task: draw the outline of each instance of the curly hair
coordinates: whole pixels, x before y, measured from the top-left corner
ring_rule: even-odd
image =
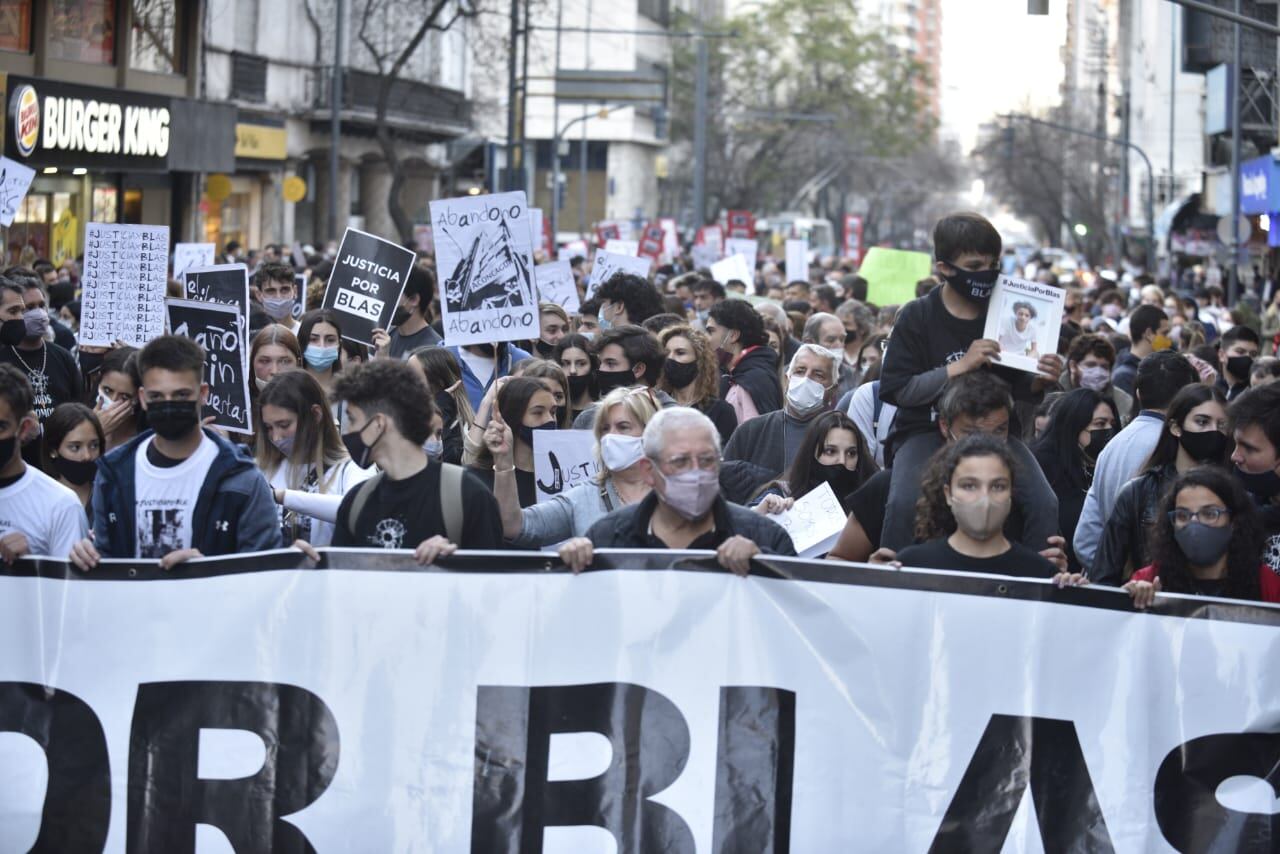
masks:
[[[430,423],[435,411],[434,402],[425,381],[407,364],[401,360],[376,359],[344,371],[334,382],[333,399],[344,401],[361,409],[367,415],[381,413],[388,416],[404,438],[415,444],[422,444],[430,437]]]
[[[601,302],[608,301],[622,304],[626,310],[629,324],[639,325],[652,316],[663,313],[664,307],[661,296],[653,285],[645,279],[633,274],[618,272],[597,287],[594,297]]]
[[[947,501],[945,492],[960,462],[971,457],[995,457],[1001,460],[1009,472],[1011,490],[1017,487],[1018,473],[1016,460],[1005,442],[983,434],[973,434],[957,442],[947,444],[931,458],[922,481],[921,495],[916,506],[915,537],[922,542],[948,536],[955,532],[957,526]]]
[[[1216,494],[1228,511],[1232,535],[1227,551],[1227,566],[1224,595],[1229,598],[1260,601],[1261,593],[1258,572],[1265,539],[1258,513],[1252,501],[1235,478],[1218,466],[1197,466],[1178,476],[1162,499],[1156,523],[1149,536],[1148,550],[1165,592],[1196,594],[1200,592],[1180,546],[1176,543],[1174,525],[1170,515],[1175,508],[1178,494],[1187,488],[1202,487]]]
[[[1029,313],[1031,318],[1037,317],[1037,312],[1034,306],[1029,301],[1019,301],[1014,303],[1012,307],[1015,314],[1021,309],[1026,309]]]
[[[694,354],[698,372],[693,384],[693,399],[700,401],[709,401],[719,397],[720,374],[714,349],[711,347],[710,340],[704,331],[683,324],[662,330],[658,339],[665,355],[668,343],[674,338],[682,337],[687,340]],[[674,396],[676,392],[663,371],[655,388]]]

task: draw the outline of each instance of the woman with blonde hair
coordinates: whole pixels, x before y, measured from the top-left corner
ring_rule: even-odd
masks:
[[[710,418],[720,434],[722,446],[728,442],[737,425],[737,417],[732,406],[719,398],[720,373],[715,352],[706,333],[687,325],[678,325],[663,330],[658,338],[667,356],[656,388],[673,397],[679,405],[695,408]]]
[[[571,486],[550,499],[522,509],[513,481],[496,481],[494,490],[501,512],[504,536],[514,548],[535,549],[573,537],[583,536],[593,523],[608,513],[643,500],[651,492],[649,462],[644,455],[641,438],[645,427],[659,409],[659,403],[651,390],[618,388],[601,399],[594,427],[598,472],[592,479]],[[484,435],[497,470],[511,467],[512,434],[510,428],[494,421]]]

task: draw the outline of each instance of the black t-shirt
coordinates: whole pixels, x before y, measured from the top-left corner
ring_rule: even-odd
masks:
[[[521,470],[517,468],[515,472],[519,502],[522,509],[530,507],[537,503],[536,477],[534,473]],[[494,471],[490,468],[473,468],[472,471],[488,489],[492,494],[494,483]]]
[[[698,408],[711,419],[721,438],[722,447],[727,444],[737,426],[737,417],[733,407],[723,400],[718,398],[712,398],[703,402]]]
[[[82,383],[80,372],[75,360],[68,351],[58,345],[46,342],[42,350],[19,350],[11,346],[0,347],[0,363],[12,364],[26,375],[32,387],[34,413],[42,424],[58,404],[69,402],[76,402],[81,399]]]
[[[955,550],[944,537],[921,544],[910,546],[898,552],[897,559],[906,567],[910,567],[995,574],[1031,578],[1052,578],[1057,572],[1056,566],[1032,550],[1016,542],[1010,542],[1011,548],[1003,554],[992,558],[977,558],[964,555]]]
[[[892,469],[885,469],[875,473],[860,488],[847,498],[848,511],[858,520],[873,548],[879,548],[884,520],[885,510],[888,504],[892,473]]]
[[[351,506],[359,490],[355,488],[346,494],[339,509],[332,542],[337,547],[380,547],[390,549],[412,549],[433,536],[446,536],[441,504],[441,464],[432,459],[422,471],[398,482],[384,475],[366,502],[359,519],[350,522]],[[500,513],[496,499],[469,470],[464,474],[462,485],[463,515],[463,533],[459,547],[466,549],[497,549],[503,547]]]

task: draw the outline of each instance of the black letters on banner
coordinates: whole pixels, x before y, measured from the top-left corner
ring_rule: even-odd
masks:
[[[1154,809],[1162,834],[1177,851],[1190,853],[1223,851],[1276,851],[1280,846],[1280,814],[1242,813],[1225,807],[1217,800],[1216,791],[1222,782],[1234,776],[1257,777],[1269,783],[1275,796],[1280,798],[1280,733],[1225,733],[1198,737],[1178,746],[1166,756],[1157,772],[1154,785]]]
[[[661,851],[670,854],[695,854],[694,838],[684,821],[667,806],[647,800],[673,783],[686,766],[690,743],[686,722],[676,706],[659,692],[626,682],[536,687],[478,686],[471,851],[477,854],[541,854],[545,827],[594,825],[607,829],[615,838],[619,854]],[[598,732],[612,743],[612,759],[606,772],[589,780],[547,781],[551,735],[556,734]]]
[[[213,825],[223,832],[237,853],[263,852],[314,853],[313,847],[296,825],[280,820],[314,802],[330,784],[338,766],[339,740],[338,728],[330,709],[316,694],[299,687],[276,682],[148,682],[139,686],[130,736],[126,847],[128,851],[179,854],[195,851],[196,823]],[[256,733],[266,745],[266,763],[251,777],[229,780],[204,780],[197,777],[200,729],[238,729]]]
[[[736,854],[743,851],[761,854],[785,854],[789,851],[795,742],[795,692],[770,687],[734,687],[721,688],[712,854]]]
[[[209,399],[203,411],[203,417],[215,416],[214,424],[225,429],[246,434],[252,433],[249,388],[248,345],[244,338],[241,317],[232,306],[188,300],[166,299],[166,310],[170,329],[173,334],[188,337],[200,344],[205,352],[205,381],[209,386]]]
[[[322,307],[340,312],[343,338],[372,346],[372,331],[375,327],[390,331],[393,317],[417,254],[397,244],[349,227],[342,238],[331,274],[326,285]]]
[[[30,854],[76,854],[102,851],[108,836],[111,798],[111,777],[105,737],[99,719],[89,706],[73,694],[34,683],[18,682],[0,682],[0,731],[21,733],[37,742],[45,753],[48,779],[39,832]]]
[[[1111,854],[1114,850],[1072,721],[996,714],[991,717],[928,851],[933,854],[963,851],[972,854],[1000,854],[1028,784],[1046,854],[1087,851],[1096,854]]]

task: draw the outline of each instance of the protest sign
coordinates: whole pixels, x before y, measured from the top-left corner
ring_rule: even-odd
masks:
[[[209,398],[202,415],[215,417],[214,425],[228,431],[243,434],[252,434],[249,380],[248,345],[236,306],[182,299],[165,299],[171,333],[191,338],[205,350],[205,381],[209,386]]]
[[[589,254],[589,248],[586,242],[582,240],[575,240],[567,243],[558,249],[557,254],[557,260],[571,261],[576,257],[586,258]]]
[[[744,256],[737,254],[733,254],[712,264],[710,268],[712,279],[726,286],[730,281],[737,280],[743,282],[750,291],[753,281],[753,276]]]
[[[586,299],[592,299],[597,288],[618,273],[632,274],[647,279],[653,259],[612,253],[607,251],[601,251],[596,254],[586,288]]]
[[[638,256],[639,241],[616,239],[610,239],[605,245],[603,251],[613,254],[632,256]]]
[[[296,293],[295,302],[292,312],[292,317],[297,321],[306,311],[306,307],[308,276],[302,272],[295,275],[295,289]],[[307,342],[300,342],[301,347],[305,350]]]
[[[209,267],[215,264],[216,247],[214,243],[177,243],[174,248],[173,270],[172,274],[175,279],[182,280],[187,270],[197,267]]]
[[[28,191],[36,171],[11,159],[0,156],[0,225],[7,227],[11,226],[17,211]]]
[[[232,306],[238,311],[242,328],[247,341],[248,321],[250,306],[248,269],[244,264],[226,264],[188,269],[184,275],[184,287],[187,300]]]
[[[857,264],[861,260],[863,252],[862,248],[863,230],[863,219],[861,215],[846,214],[844,220],[844,239],[843,248],[844,256],[853,259]]]
[[[599,469],[595,454],[596,440],[591,430],[534,430],[533,454],[537,501],[542,502],[562,493],[577,485],[590,482]]]
[[[651,222],[642,230],[637,255],[651,258],[655,261],[661,257],[665,238],[665,232],[661,224],[656,222]]]
[[[664,233],[663,242],[663,254],[668,260],[673,259],[679,254],[680,248],[679,236],[677,224],[674,218],[661,218],[659,221]]]
[[[291,259],[293,264],[297,270],[305,270],[308,266],[306,255],[301,244],[297,242],[292,244],[291,253]]]
[[[597,246],[605,246],[609,240],[620,239],[623,237],[622,231],[620,223],[613,221],[603,221],[597,224],[595,232],[596,242]]]
[[[534,271],[540,302],[547,302],[559,305],[571,314],[577,314],[580,308],[580,300],[571,267],[568,261],[563,260],[546,263],[535,267]]]
[[[694,244],[708,246],[714,249],[717,259],[722,255],[724,246],[724,236],[723,231],[719,225],[707,225],[698,229],[695,235]]]
[[[418,568],[409,551],[322,549],[320,568],[295,550],[191,560],[170,572],[147,560],[105,560],[89,574],[47,557],[0,564],[0,848],[6,851],[518,852],[547,837],[547,852],[797,852],[1264,852],[1273,848],[1273,769],[1279,765],[1280,609],[1256,603],[1163,594],[1141,614],[1118,589],[1057,587],[1044,580],[756,556],[746,579],[721,570],[712,551],[596,551],[589,571],[571,575],[553,555],[463,551]]]
[[[691,257],[693,264],[694,270],[710,270],[719,259],[719,253],[712,246],[694,244],[691,249]]]
[[[78,341],[79,345],[110,346],[117,340],[138,348],[164,333],[169,241],[168,226],[160,226],[89,223],[86,230],[84,270],[82,280],[81,319]]]
[[[787,239],[785,246],[785,273],[787,282],[798,281],[808,281],[809,275],[809,266],[808,257],[809,251],[807,239]]]
[[[543,214],[541,208],[530,208],[531,244],[535,252],[545,252],[547,248]]]
[[[342,238],[333,270],[327,283],[322,306],[342,314],[342,338],[372,346],[373,328],[388,330],[416,257],[415,253],[397,244],[349,227]]]
[[[818,557],[826,554],[844,529],[848,516],[828,482],[823,483],[797,499],[790,510],[769,517],[785,528],[791,537],[796,553],[802,557]]]
[[[1038,362],[1041,356],[1057,353],[1065,300],[1065,290],[1060,287],[1002,275],[997,279],[988,302],[984,338],[997,341],[1000,346],[999,364],[1038,374]]]
[[[758,243],[755,239],[731,238],[725,241],[725,256],[742,255],[750,267],[754,268],[758,255]]]
[[[868,281],[867,302],[877,306],[901,305],[915,298],[916,285],[919,280],[928,277],[932,271],[932,260],[928,253],[892,249],[881,247],[871,247],[857,272]]]
[[[756,235],[755,221],[752,212],[745,210],[729,210],[726,217],[727,225],[727,233],[729,238],[754,239]]]

